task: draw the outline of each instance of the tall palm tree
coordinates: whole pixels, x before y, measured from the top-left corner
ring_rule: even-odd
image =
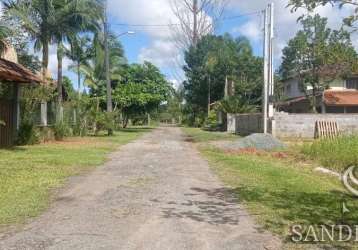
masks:
[[[53,37],[57,44],[58,75],[57,83],[58,95],[58,121],[62,121],[62,77],[62,62],[65,55],[64,43],[68,42],[72,44],[76,43],[77,35],[82,32],[99,32],[101,25],[102,14],[100,2],[93,0],[58,0],[53,3],[55,12],[53,32]]]
[[[65,52],[66,56],[67,57],[75,63],[69,67],[73,70],[77,75],[78,97],[80,100],[81,95],[81,73],[80,69],[81,65],[87,65],[92,55],[91,54],[91,39],[87,36],[76,36],[71,42],[71,48],[66,50]]]
[[[43,79],[46,80],[49,60],[49,44],[54,41],[59,44],[58,48],[59,70],[59,84],[58,89],[62,92],[62,70],[63,48],[63,43],[78,32],[91,30],[98,26],[98,20],[102,18],[103,8],[101,0],[0,0],[3,3],[4,11],[21,22],[24,29],[27,31],[34,42],[34,47],[37,51],[42,50],[42,69]]]

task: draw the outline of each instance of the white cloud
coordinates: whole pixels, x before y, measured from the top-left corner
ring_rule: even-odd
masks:
[[[110,15],[123,22],[130,24],[169,24],[178,23],[177,19],[172,10],[170,0],[158,0],[154,1],[140,0],[109,0],[109,9]],[[175,43],[172,38],[172,30],[166,26],[161,27],[140,27],[140,31],[145,33],[150,36],[151,42],[140,50],[138,57],[138,62],[149,61],[160,67],[172,66],[180,57],[175,46]],[[135,27],[132,29],[136,30]]]
[[[50,46],[49,60],[49,64],[48,69],[54,79],[57,79],[58,66],[57,55],[57,46],[53,45]],[[64,58],[62,63],[63,65],[63,73],[64,75],[67,74],[68,68],[72,62],[70,59],[66,58]]]
[[[171,64],[180,58],[180,56],[177,52],[177,49],[175,45],[172,41],[168,40],[155,40],[151,45],[150,47],[146,47],[141,49],[139,56],[139,60],[140,62],[149,61],[155,64],[159,67],[163,67],[167,66]]]
[[[232,1],[230,7],[238,10],[242,13],[255,12],[253,11],[263,10],[270,2],[274,2],[275,6],[275,26],[276,46],[275,50],[277,59],[281,59],[281,52],[283,48],[299,29],[300,25],[297,21],[298,17],[305,13],[303,9],[293,13],[287,8],[288,0],[252,0],[250,1]],[[352,7],[346,7],[342,9],[333,8],[329,5],[317,8],[316,12],[322,16],[328,18],[328,25],[332,28],[337,28],[341,27],[342,19],[347,15],[352,12]],[[251,16],[247,22],[235,28],[234,31],[238,32],[242,35],[245,35],[254,42],[259,38],[262,38],[262,30],[263,26],[262,21],[259,16]]]
[[[262,35],[262,30],[260,26],[259,21],[255,20],[249,20],[249,21],[240,26],[234,28],[232,31],[235,35],[237,33],[243,35],[255,42],[259,41],[261,39]]]

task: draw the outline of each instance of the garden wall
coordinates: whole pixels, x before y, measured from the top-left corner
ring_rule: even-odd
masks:
[[[292,114],[280,112],[281,113],[275,113],[273,121],[269,121],[268,128],[269,132],[277,137],[286,138],[290,137],[297,138],[314,138],[315,126],[316,121],[336,121],[342,134],[349,134],[358,133],[358,114]],[[238,115],[232,114],[228,114],[228,132],[235,133],[242,135],[245,135],[253,133],[263,133],[262,124],[262,114],[242,114]]]
[[[263,131],[263,117],[261,113],[256,113],[252,114],[238,114],[240,115],[232,114],[228,114],[227,124],[228,132],[232,133],[236,133],[242,135],[248,135],[254,133],[262,133]]]

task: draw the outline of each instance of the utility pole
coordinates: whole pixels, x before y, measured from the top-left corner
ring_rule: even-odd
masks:
[[[104,33],[105,53],[105,64],[106,78],[107,98],[107,114],[109,115],[111,114],[113,110],[112,101],[112,88],[111,84],[110,71],[109,46],[108,42],[109,30],[108,20],[107,11],[108,2],[105,0],[104,3],[105,4],[104,9]],[[110,128],[108,128],[108,136],[113,135],[113,130]]]
[[[265,134],[268,133],[268,121],[273,118],[274,114],[274,65],[273,67],[274,61],[274,3],[270,3],[266,8],[264,12],[264,44],[263,48],[264,56],[264,74],[263,79],[264,83],[263,90],[263,105],[262,109],[263,113],[263,131]]]
[[[274,3],[270,3],[270,31],[269,44],[270,52],[269,71],[270,72],[269,79],[269,102],[268,115],[270,119],[273,118],[274,114]]]
[[[264,134],[267,134],[268,126],[268,119],[267,121],[268,115],[267,116],[268,110],[268,88],[269,64],[269,57],[268,30],[268,9],[267,7],[264,11],[264,40],[263,53],[264,61],[263,80],[264,84],[263,89],[263,101],[262,105],[263,119],[263,130]]]
[[[105,66],[106,78],[107,98],[107,111],[108,113],[112,112],[113,109],[112,104],[112,91],[110,75],[110,67],[109,52],[108,37],[109,29],[108,25],[107,6],[107,1],[108,0],[104,1],[104,33],[105,53]]]

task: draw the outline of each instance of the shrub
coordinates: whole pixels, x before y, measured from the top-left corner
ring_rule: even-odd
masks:
[[[333,139],[326,139],[318,140],[310,144],[305,144],[302,149],[303,154],[307,155],[311,159],[318,162],[325,167],[338,171],[342,171],[348,167],[354,165],[358,165],[358,135],[356,136],[344,136]]]
[[[70,128],[63,122],[59,122],[55,124],[54,128],[54,132],[55,140],[60,141],[64,139],[64,137],[69,136],[71,133]]]
[[[217,112],[215,110],[211,110],[208,117],[205,121],[204,125],[204,129],[211,130],[219,130],[220,126],[220,124],[218,122]]]
[[[16,142],[19,145],[31,145],[38,144],[40,141],[40,137],[39,132],[36,128],[34,124],[30,123],[21,123],[20,126],[19,131]]]

